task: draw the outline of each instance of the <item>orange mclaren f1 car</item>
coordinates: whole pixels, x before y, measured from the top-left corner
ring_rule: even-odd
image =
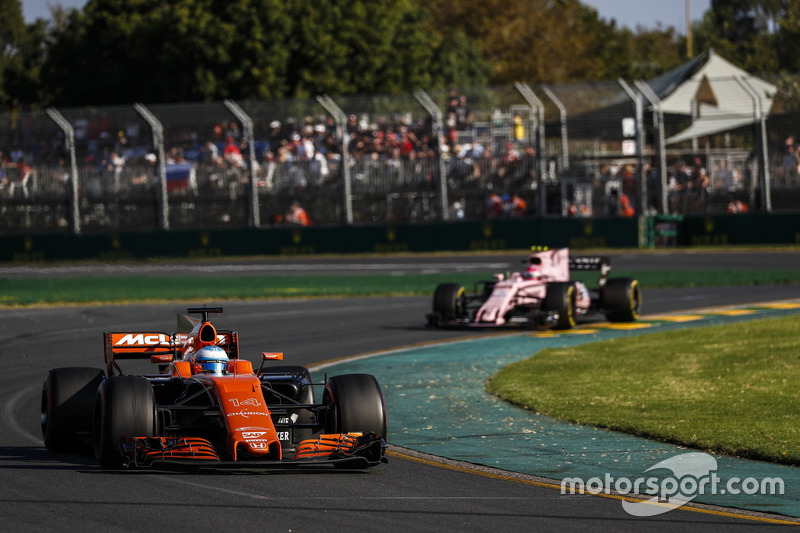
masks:
[[[348,374],[331,377],[324,383],[313,384],[308,370],[301,366],[265,366],[265,362],[284,359],[282,353],[263,352],[259,369],[254,372],[251,362],[239,357],[238,332],[216,329],[208,319],[210,313],[222,313],[222,307],[187,308],[189,314],[201,314],[201,319],[179,314],[177,332],[104,332],[105,369],[76,367],[50,369],[44,381],[41,403],[41,424],[44,443],[51,452],[72,449],[84,442],[90,445],[103,468],[147,467],[159,463],[187,463],[212,466],[300,465],[325,463],[348,468],[371,467],[385,461],[387,418],[384,398],[378,381],[370,374]],[[158,365],[157,373],[124,374],[119,362],[139,359]],[[321,403],[315,402],[314,386],[324,387]]]

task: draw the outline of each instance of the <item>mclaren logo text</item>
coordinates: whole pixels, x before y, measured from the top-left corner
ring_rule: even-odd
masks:
[[[136,346],[162,344],[169,344],[170,339],[168,335],[160,333],[158,334],[152,334],[142,333],[136,334],[130,333],[125,335],[115,342],[115,346]]]

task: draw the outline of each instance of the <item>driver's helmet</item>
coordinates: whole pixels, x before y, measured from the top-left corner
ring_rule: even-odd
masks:
[[[541,278],[541,269],[539,265],[535,265],[531,264],[527,268],[525,272],[523,272],[523,278],[537,280]]]
[[[196,352],[194,362],[198,373],[205,373],[221,375],[227,371],[229,360],[227,353],[221,348],[217,346],[206,346]]]

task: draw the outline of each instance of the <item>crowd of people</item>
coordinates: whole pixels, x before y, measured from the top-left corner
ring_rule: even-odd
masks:
[[[441,138],[435,139],[429,116],[415,116],[410,112],[381,115],[347,114],[342,139],[331,115],[256,122],[254,142],[247,140],[237,120],[200,124],[167,125],[164,163],[167,168],[167,188],[170,196],[223,195],[233,200],[242,198],[253,179],[261,194],[279,194],[290,197],[339,186],[345,159],[349,161],[354,193],[437,193],[439,168],[445,168],[448,189],[458,198],[463,191],[473,192],[468,203],[462,197],[451,206],[455,218],[524,216],[535,213],[533,206],[540,169],[544,168],[520,115],[503,114],[502,136],[493,130],[494,122],[477,121],[465,95],[451,89],[443,103],[444,119]],[[115,124],[108,118],[76,128],[80,196],[97,199],[110,195],[151,194],[156,181],[158,156],[146,127]],[[0,198],[23,198],[63,195],[70,185],[70,171],[62,135],[54,133],[50,139],[14,136],[0,138],[0,173]],[[668,204],[663,210],[670,213],[703,213],[719,198],[730,196],[728,212],[746,212],[749,200],[738,193],[753,185],[745,182],[746,162],[704,157],[671,160],[666,181]],[[660,211],[660,179],[651,163],[642,170],[648,185],[648,205],[639,206],[638,181],[642,173],[635,165],[607,163],[591,173],[596,192],[590,200],[567,199],[569,216],[601,215],[622,216]],[[800,150],[792,135],[787,140],[781,166],[774,175],[783,182],[795,183],[800,169]],[[554,173],[545,177],[554,182],[559,178]],[[473,199],[477,197],[490,198],[484,203]]]

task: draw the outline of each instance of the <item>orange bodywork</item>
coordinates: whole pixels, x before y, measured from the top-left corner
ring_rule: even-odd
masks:
[[[254,374],[229,374],[224,376],[206,375],[199,375],[195,378],[201,382],[208,382],[216,393],[221,414],[228,431],[226,446],[229,454],[234,461],[238,459],[239,453],[244,452],[253,457],[258,457],[278,459],[282,457],[281,446],[262,392],[260,380]]]
[[[341,457],[353,455],[359,448],[359,438],[364,436],[360,433],[350,433],[346,434],[324,434],[315,439],[303,440],[297,447],[295,451],[294,459],[304,459],[334,456],[339,456]]]

